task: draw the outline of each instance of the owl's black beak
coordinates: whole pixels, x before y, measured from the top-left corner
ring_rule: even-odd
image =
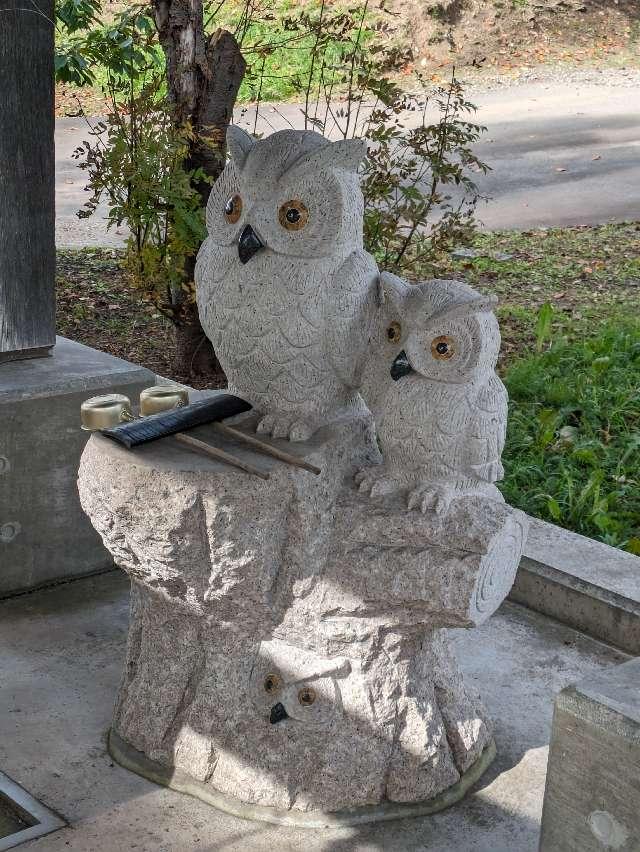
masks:
[[[275,724],[288,718],[288,715],[282,703],[279,702],[271,708],[270,717],[270,723]]]
[[[396,357],[391,366],[390,371],[391,378],[395,381],[414,371],[404,350],[402,350]]]
[[[260,249],[264,248],[264,245],[251,226],[247,224],[242,231],[238,240],[238,252],[239,258],[242,264],[246,264]]]

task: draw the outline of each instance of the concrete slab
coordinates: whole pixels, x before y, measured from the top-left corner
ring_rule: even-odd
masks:
[[[0,365],[0,597],[60,579],[105,569],[112,565],[112,560],[80,507],[76,485],[78,463],[88,435],[79,428],[80,402],[92,395],[114,391],[136,396],[141,388],[153,384],[155,377],[150,371],[59,336],[51,358],[12,362]]]
[[[596,674],[560,693],[556,701],[542,824],[541,852],[599,852],[604,849],[634,852],[640,848],[640,788],[638,784],[640,769],[640,658]]]
[[[528,538],[510,599],[557,619],[587,634],[635,655],[640,655],[640,558],[633,555],[532,517]]]
[[[105,737],[121,672],[128,619],[128,583],[118,571],[0,603],[0,671],[4,672],[0,701],[0,767],[72,823],[70,827],[21,847],[27,852],[121,852],[135,848],[139,852],[252,852],[256,850],[304,850],[308,852],[372,852],[376,850],[458,852],[532,852],[537,849],[553,698],[560,689],[625,659],[624,655],[515,604],[506,604],[487,624],[472,631],[457,631],[455,641],[468,678],[478,686],[496,723],[498,758],[470,797],[454,809],[432,816],[369,826],[315,832],[247,822],[219,812],[194,799],[154,785],[114,764],[105,751]]]

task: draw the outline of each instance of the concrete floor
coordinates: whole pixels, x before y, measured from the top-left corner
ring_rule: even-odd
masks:
[[[122,852],[135,849],[139,852],[251,852],[255,850],[296,850],[334,852],[372,852],[376,850],[458,852],[531,852],[537,849],[553,698],[562,687],[627,658],[622,654],[517,605],[507,604],[481,629],[457,632],[455,639],[462,666],[477,685],[495,719],[499,757],[467,801],[436,816],[333,831],[307,832],[240,820],[215,811],[199,801],[152,784],[112,763],[105,750],[105,736],[121,671],[128,619],[128,581],[118,571],[0,602],[0,768],[68,820],[71,826],[19,848],[43,852]]]
[[[479,205],[477,213],[484,229],[525,229],[534,227],[591,224],[640,218],[640,202],[637,189],[640,184],[640,87],[559,80],[511,85],[488,91],[471,88],[465,93],[479,109],[469,120],[488,126],[474,152],[493,169],[486,175],[474,175],[482,194],[490,197],[490,201]],[[89,196],[84,190],[88,175],[80,170],[71,153],[87,136],[88,127],[82,118],[56,119],[56,240],[59,246],[101,245],[116,246],[125,241],[125,228],[106,230],[104,204],[92,218],[79,220],[75,214]],[[256,129],[264,134],[292,126],[300,127],[301,116],[299,104],[262,105]],[[249,130],[254,128],[255,116],[252,108],[237,109],[235,119]]]

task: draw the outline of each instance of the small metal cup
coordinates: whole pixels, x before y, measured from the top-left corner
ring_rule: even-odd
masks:
[[[81,429],[88,431],[95,431],[116,426],[122,423],[135,419],[132,413],[130,400],[126,395],[118,394],[107,394],[86,399],[81,405]]]
[[[185,406],[189,404],[189,395],[188,390],[174,385],[157,385],[144,389],[140,394],[140,416],[147,416]]]

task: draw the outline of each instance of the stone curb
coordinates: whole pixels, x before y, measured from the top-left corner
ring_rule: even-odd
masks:
[[[594,638],[598,639],[636,656],[640,654],[640,558],[633,555],[545,522],[532,518],[528,540],[509,599],[562,622]]]

